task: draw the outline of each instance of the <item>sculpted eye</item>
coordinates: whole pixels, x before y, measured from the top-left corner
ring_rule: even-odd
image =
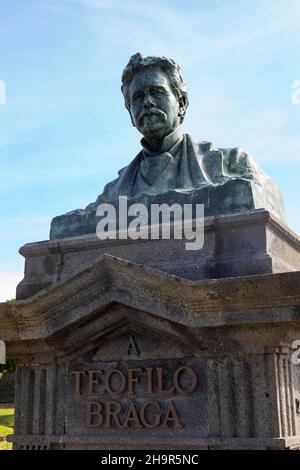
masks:
[[[143,93],[141,92],[139,92],[133,95],[133,100],[135,101],[143,97]]]
[[[165,90],[159,88],[152,91],[154,92],[152,93],[157,94],[166,94],[165,91]]]

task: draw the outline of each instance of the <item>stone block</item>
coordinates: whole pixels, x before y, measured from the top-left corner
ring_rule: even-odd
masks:
[[[99,240],[95,234],[27,244],[20,249],[20,253],[25,257],[25,276],[17,289],[17,299],[25,299],[47,287],[52,286],[79,272],[107,254],[142,265],[150,267],[191,280],[211,279],[292,271],[300,270],[300,241],[297,235],[280,223],[264,209],[237,214],[231,214],[205,218],[204,246],[201,250],[189,251],[185,249],[186,240],[150,240]]]

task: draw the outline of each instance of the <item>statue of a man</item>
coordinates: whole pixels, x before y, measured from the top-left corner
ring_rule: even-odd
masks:
[[[96,201],[83,210],[76,210],[52,220],[50,239],[95,232],[96,220],[95,212],[99,204],[106,202],[116,203],[119,196],[126,196],[134,202],[142,202],[147,205],[157,201],[159,195],[159,202],[196,202],[205,204],[205,215],[216,215],[222,213],[264,208],[270,211],[281,220],[286,221],[282,198],[271,178],[264,173],[247,152],[239,148],[225,149],[217,148],[208,142],[195,143],[188,134],[183,134],[181,127],[188,105],[187,89],[179,66],[171,59],[163,57],[144,57],[139,52],[131,58],[122,75],[122,93],[133,124],[143,136],[141,141],[142,149],[128,166],[119,171],[119,177],[106,185],[103,192]]]

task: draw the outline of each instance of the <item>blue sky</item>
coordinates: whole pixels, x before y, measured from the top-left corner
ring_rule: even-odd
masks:
[[[126,165],[139,150],[140,136],[131,125],[120,90],[120,78],[122,70],[133,53],[140,51],[146,55],[166,55],[176,60],[182,67],[189,91],[190,105],[183,128],[197,140],[209,140],[219,147],[244,147],[251,153],[264,170],[274,178],[284,196],[290,228],[300,233],[299,205],[300,193],[300,105],[291,104],[292,83],[300,78],[300,0],[198,0],[139,0],[0,0],[0,79],[6,82],[6,105],[0,105],[0,175],[0,300],[13,297],[16,285],[23,277],[24,261],[17,251],[24,243],[48,239],[50,221],[54,216],[85,205],[95,200],[105,184],[116,176],[117,170]]]

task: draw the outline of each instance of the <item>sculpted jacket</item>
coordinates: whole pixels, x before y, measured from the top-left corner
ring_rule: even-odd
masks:
[[[95,232],[96,223],[95,218],[95,212],[98,206],[103,203],[116,203],[119,196],[126,196],[134,201],[150,204],[158,194],[162,201],[165,194],[176,196],[184,194],[197,196],[197,201],[204,204],[207,211],[206,215],[215,215],[222,213],[264,208],[270,211],[282,221],[286,222],[282,197],[271,178],[261,170],[249,153],[240,148],[227,149],[214,147],[210,142],[195,143],[188,134],[182,134],[180,127],[164,139],[161,149],[158,153],[153,153],[142,138],[141,144],[143,148],[128,166],[120,170],[117,178],[106,185],[103,192],[94,203],[89,204],[85,209],[79,209],[53,219],[51,227],[50,239]],[[165,202],[170,201],[169,196]]]

